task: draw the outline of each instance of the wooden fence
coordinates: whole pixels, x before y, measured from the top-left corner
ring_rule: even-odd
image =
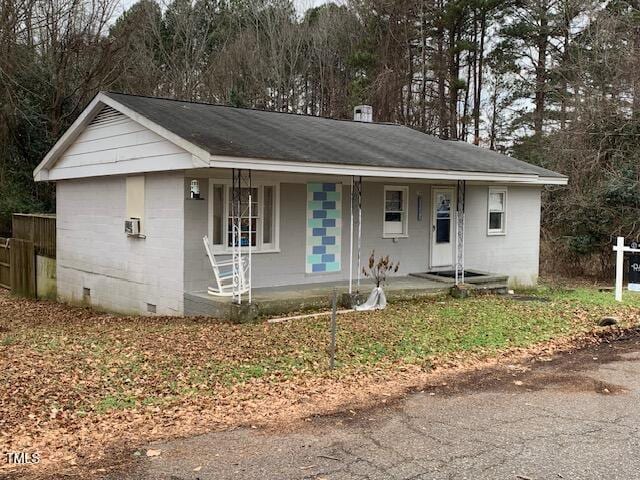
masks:
[[[12,238],[10,251],[11,265],[11,289],[12,293],[22,296],[36,298],[36,258],[34,244],[32,241]]]
[[[12,220],[12,238],[31,241],[34,245],[35,254],[51,258],[56,258],[56,219],[55,215],[43,214],[14,214]]]
[[[6,238],[0,238],[0,287],[10,289],[11,287],[11,282],[10,253],[10,240]]]
[[[9,288],[14,294],[33,298],[37,297],[37,256],[47,257],[55,259],[56,255],[56,220],[55,215],[41,214],[14,214],[12,221],[12,239],[0,238],[0,287]]]

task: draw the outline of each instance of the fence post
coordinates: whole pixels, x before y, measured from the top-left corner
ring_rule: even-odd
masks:
[[[33,241],[12,238],[10,251],[11,259],[11,285],[12,293],[21,296],[36,298],[36,284],[35,279],[36,275],[35,268],[35,251]]]
[[[624,251],[624,237],[617,237],[616,252],[616,268],[615,291],[615,300],[621,303],[622,299],[623,285]]]

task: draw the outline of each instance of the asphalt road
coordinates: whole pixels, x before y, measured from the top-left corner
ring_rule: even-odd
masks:
[[[505,366],[458,379],[444,386],[428,387],[391,406],[375,410],[314,419],[288,433],[246,429],[217,433],[151,446],[162,451],[160,457],[144,458],[127,470],[129,479],[428,479],[640,479],[640,345],[637,338],[603,345],[528,366]]]

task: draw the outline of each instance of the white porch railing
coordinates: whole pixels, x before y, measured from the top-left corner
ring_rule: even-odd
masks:
[[[252,191],[251,170],[233,169],[232,174],[232,252],[233,274],[233,299],[235,303],[241,304],[243,291],[248,293],[248,303],[252,304],[252,245],[253,241],[252,202]],[[243,231],[242,224],[243,218],[247,218],[247,237],[248,241],[247,250],[248,261],[246,277],[244,273],[243,252]],[[246,192],[246,198],[242,193]]]

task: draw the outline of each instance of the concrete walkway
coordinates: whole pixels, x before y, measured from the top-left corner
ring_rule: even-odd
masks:
[[[444,386],[426,388],[424,392],[413,394],[398,404],[378,410],[311,420],[295,431],[278,433],[244,429],[153,445],[163,451],[160,457],[142,459],[130,474],[131,479],[429,479],[636,479],[640,477],[640,346],[634,338],[585,350],[549,361],[535,363],[531,369],[507,366],[461,378]]]

